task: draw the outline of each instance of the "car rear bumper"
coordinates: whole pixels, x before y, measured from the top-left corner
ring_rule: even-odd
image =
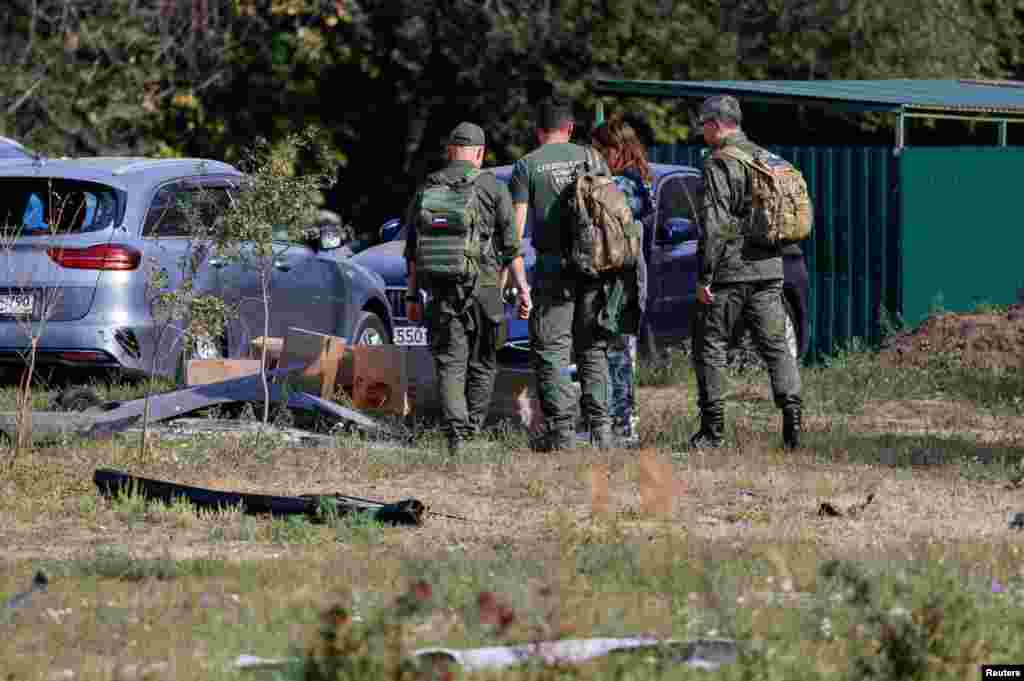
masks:
[[[152,365],[150,351],[156,346],[151,340],[156,337],[153,325],[135,325],[113,326],[109,324],[49,321],[43,327],[35,326],[35,333],[40,334],[35,357],[38,365],[53,365],[79,368],[118,369],[133,372],[147,372]],[[0,320],[0,364],[8,366],[26,363],[31,346],[31,330],[17,321]],[[172,343],[163,343],[162,356],[172,352]],[[178,335],[168,332],[168,336]]]

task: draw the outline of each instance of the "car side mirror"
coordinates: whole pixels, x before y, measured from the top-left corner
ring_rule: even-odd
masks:
[[[681,244],[685,242],[697,240],[699,236],[695,223],[691,220],[684,218],[669,218],[665,223],[666,239],[667,243],[673,246]]]
[[[336,250],[342,246],[342,237],[341,232],[337,226],[333,225],[322,225],[319,230],[319,234],[317,240],[317,250],[324,251]]]

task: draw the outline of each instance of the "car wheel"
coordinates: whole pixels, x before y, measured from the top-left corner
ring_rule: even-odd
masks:
[[[228,358],[228,342],[226,329],[219,337],[215,339],[206,334],[197,334],[195,339],[194,350],[192,357],[196,359],[224,359]]]
[[[96,391],[91,388],[85,387],[72,387],[60,393],[56,400],[57,405],[63,410],[68,411],[83,412],[91,408],[95,408],[103,403]]]
[[[377,314],[370,312],[362,312],[356,324],[354,335],[354,344],[359,345],[382,345],[391,343],[385,324]]]

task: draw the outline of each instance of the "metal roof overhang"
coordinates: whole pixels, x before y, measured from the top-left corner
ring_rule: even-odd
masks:
[[[1006,123],[1024,123],[1024,82],[1010,81],[948,80],[917,80],[903,79],[863,81],[669,81],[598,79],[595,88],[595,94],[655,98],[701,98],[714,94],[731,94],[745,101],[780,104],[816,106],[854,113],[888,113],[897,115],[896,149],[904,147],[906,118],[961,119],[997,123],[999,127],[999,145],[1006,146]],[[599,104],[598,118],[603,118],[603,107]]]

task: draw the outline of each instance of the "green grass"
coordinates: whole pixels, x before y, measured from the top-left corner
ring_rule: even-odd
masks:
[[[658,580],[638,566],[635,549],[603,546],[576,557],[585,577],[597,579],[591,599],[632,592],[663,595],[681,610],[672,625],[675,637],[721,636],[735,638],[740,648],[739,662],[719,668],[714,678],[791,681],[832,678],[905,680],[973,678],[977,664],[1014,662],[1024,642],[1024,578],[993,582],[991,576],[955,565],[894,560],[874,563],[830,561],[819,564],[814,585],[795,605],[754,608],[739,603],[739,595],[747,593],[751,577],[764,572],[757,562],[733,561],[671,565]],[[345,632],[329,627],[323,630],[324,642],[313,656],[282,672],[282,679],[392,679],[386,668],[388,627],[414,626],[436,608],[455,609],[466,623],[468,635],[442,643],[456,648],[504,643],[489,626],[480,624],[479,593],[489,591],[518,610],[530,605],[520,586],[538,571],[527,562],[493,562],[443,561],[434,570],[418,564],[410,572],[428,584],[428,597],[411,610],[380,605]],[[672,664],[670,655],[649,650],[606,657],[599,666],[545,668],[529,665],[500,674],[505,679],[706,679],[708,673]],[[580,635],[637,635],[614,626],[619,613],[612,608],[605,611],[606,626],[591,627]],[[688,597],[692,592],[717,595],[719,606],[692,606]],[[370,653],[330,657],[331,646],[366,650]]]
[[[237,574],[239,568],[219,559],[205,558],[178,561],[168,558],[138,558],[119,546],[105,546],[97,549],[92,557],[60,561],[42,561],[39,566],[50,578],[95,579],[104,579],[124,581],[141,581],[149,579],[168,580],[189,577],[220,577]]]
[[[383,540],[384,532],[388,526],[375,519],[368,513],[355,513],[332,517],[328,513],[326,519],[335,531],[335,540],[342,544],[378,544]]]
[[[75,383],[74,387],[91,389],[101,402],[118,401],[126,401],[145,397],[150,381],[136,379],[128,380],[114,376],[108,379],[90,377],[80,383]],[[69,387],[63,379],[58,380],[48,372],[41,371],[36,375],[33,385],[32,409],[41,411],[58,409],[57,399],[61,392]],[[16,407],[17,383],[8,381],[0,384],[0,411],[14,411]],[[153,395],[175,389],[175,381],[165,378],[154,378],[153,383]],[[66,376],[68,380],[74,377]]]

